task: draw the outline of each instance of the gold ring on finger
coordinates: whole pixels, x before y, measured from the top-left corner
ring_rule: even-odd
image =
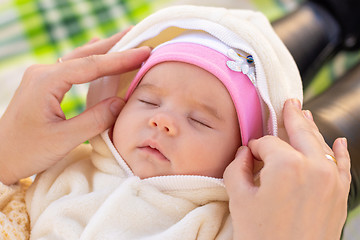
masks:
[[[337,161],[334,156],[333,156],[329,154],[325,154],[325,157],[329,160],[335,163],[336,165],[337,163]]]

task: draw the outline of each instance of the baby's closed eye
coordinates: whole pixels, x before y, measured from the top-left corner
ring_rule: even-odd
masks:
[[[188,119],[194,123],[199,125],[205,127],[212,129],[211,125],[205,120],[198,118],[191,117]]]
[[[152,100],[138,99],[139,101],[140,102],[146,105],[153,106],[154,107],[158,107],[159,105],[159,104]]]

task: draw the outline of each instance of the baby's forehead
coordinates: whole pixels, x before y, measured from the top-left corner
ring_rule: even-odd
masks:
[[[191,89],[192,90],[198,90],[201,92],[207,92],[213,88],[210,87],[224,89],[224,93],[228,92],[226,88],[220,80],[214,75],[208,71],[196,65],[191,64],[183,62],[175,61],[167,61],[155,65],[150,68],[144,75],[140,81],[138,87],[145,85],[149,86],[150,85],[155,85],[160,88],[161,87],[175,86],[179,87],[183,90],[185,89],[192,93]]]
[[[149,91],[159,96],[166,95],[176,95],[193,102],[199,102],[204,103],[209,102],[213,102],[212,105],[221,107],[222,103],[227,102],[234,108],[230,94],[221,81],[215,76],[206,70],[191,64],[180,62],[174,62],[166,62],[153,66],[144,76],[137,87],[141,91]]]

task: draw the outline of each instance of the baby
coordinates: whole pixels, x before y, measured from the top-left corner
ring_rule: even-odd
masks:
[[[132,79],[125,96],[126,104],[118,117],[114,127],[91,140],[91,145],[82,145],[67,156],[64,160],[40,175],[27,193],[26,201],[31,221],[32,239],[232,239],[232,225],[228,207],[228,199],[222,178],[224,170],[233,159],[239,146],[247,144],[249,140],[268,134],[283,136],[281,116],[282,105],[287,98],[301,98],[301,84],[295,64],[286,49],[276,37],[266,19],[257,12],[200,7],[184,6],[167,9],[154,14],[132,29],[111,51],[117,51],[141,45],[147,45],[154,48],[150,57],[134,75],[121,76],[122,82]],[[114,76],[102,82],[116,81]],[[243,27],[234,29],[234,23]]]
[[[149,59],[142,67],[132,83],[126,96],[127,102],[117,120],[114,128],[113,139],[115,147],[134,173],[141,178],[145,178],[164,175],[200,175],[221,178],[226,167],[234,158],[236,150],[241,144],[240,134],[245,145],[250,138],[259,138],[262,134],[262,124],[260,103],[256,90],[249,77],[241,72],[232,70],[227,64],[234,63],[225,55],[205,45],[213,45],[228,50],[224,44],[208,34],[197,32],[187,32],[155,49]],[[243,65],[249,68],[248,74],[253,77],[254,69],[253,64],[243,61]]]

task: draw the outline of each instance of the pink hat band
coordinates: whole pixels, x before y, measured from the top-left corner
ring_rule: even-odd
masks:
[[[262,111],[259,97],[255,88],[249,77],[241,72],[231,70],[225,63],[230,59],[223,54],[211,48],[195,43],[181,42],[167,44],[154,49],[151,55],[138,72],[131,84],[126,94],[126,100],[127,100],[148,70],[157,64],[170,61],[177,61],[192,64],[206,70],[218,78],[223,84],[229,92],[235,106],[239,123],[242,143],[242,145],[246,145],[250,139],[255,139],[261,137],[263,134],[263,130]]]

